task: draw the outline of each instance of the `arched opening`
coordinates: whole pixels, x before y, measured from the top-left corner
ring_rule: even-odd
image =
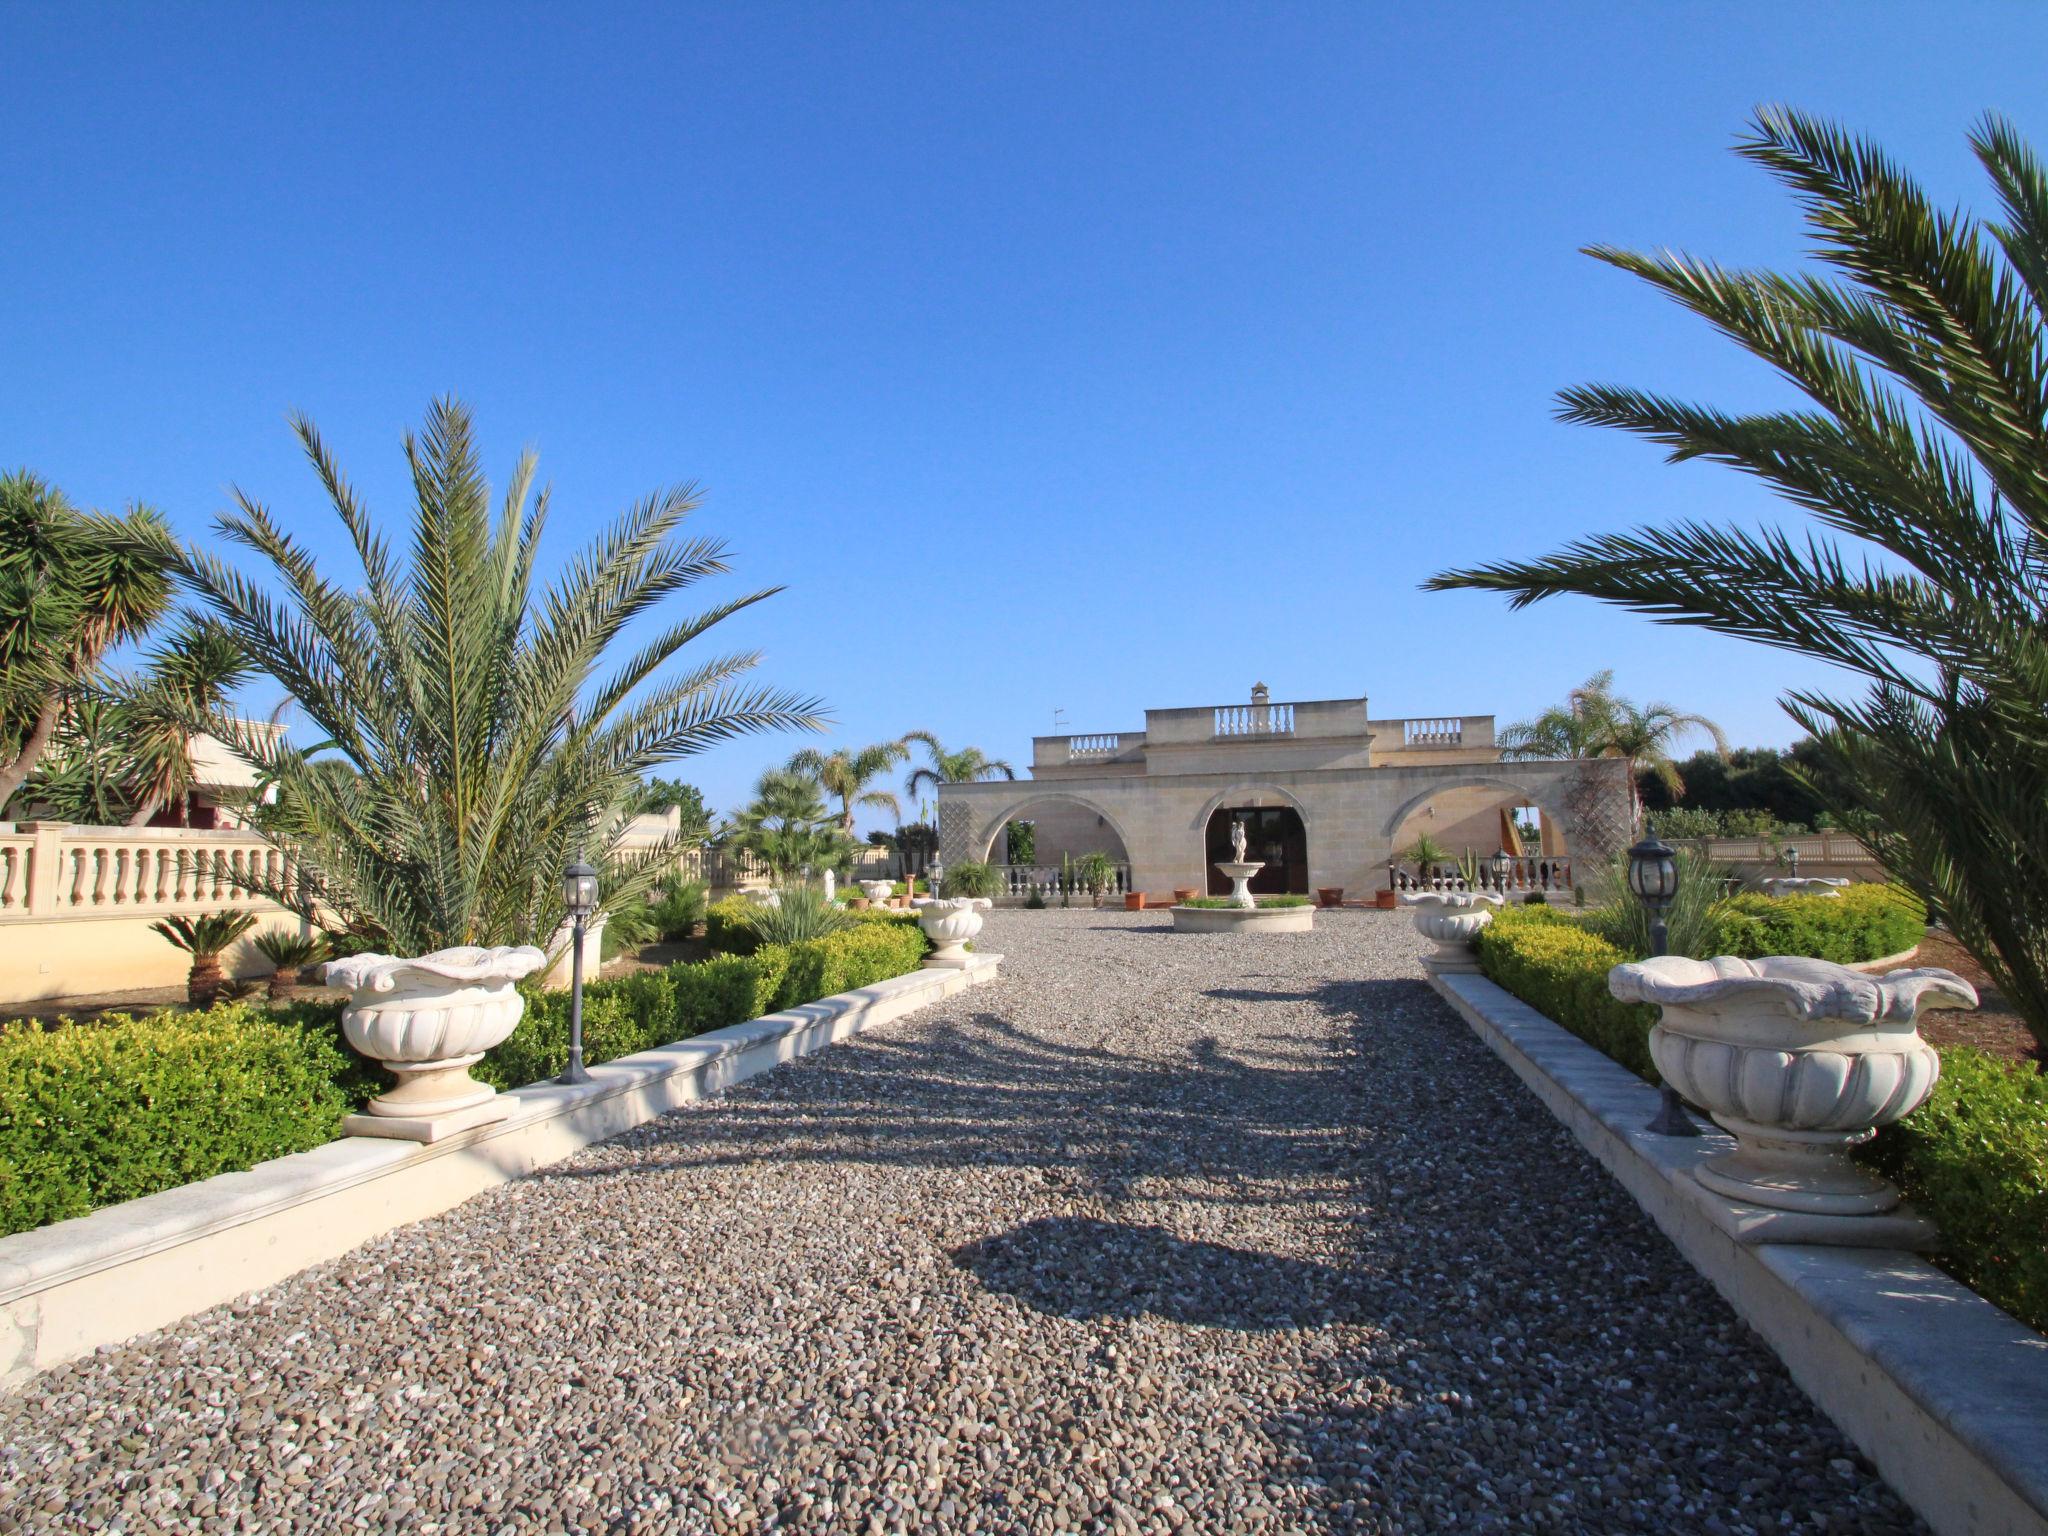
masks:
[[[1246,831],[1246,859],[1265,865],[1249,882],[1250,891],[1260,894],[1308,894],[1309,878],[1306,829],[1299,812],[1290,806],[1220,806],[1210,815],[1205,831],[1205,861],[1208,867],[1208,892],[1212,895],[1228,894],[1232,884],[1214,865],[1234,859],[1231,830],[1233,822],[1243,821]]]
[[[1499,780],[1475,780],[1446,786],[1418,795],[1396,812],[1387,829],[1390,862],[1395,866],[1397,889],[1409,877],[1426,885],[1457,874],[1457,867],[1473,860],[1484,868],[1502,850],[1514,860],[1509,879],[1512,889],[1552,890],[1572,884],[1570,844],[1564,822],[1554,810],[1528,790]],[[1434,847],[1437,852],[1432,862],[1419,859],[1416,852]]]
[[[1020,805],[992,827],[981,857],[992,864],[1057,873],[1065,862],[1077,861],[1091,853],[1102,852],[1119,866],[1129,866],[1129,852],[1117,827],[1105,813],[1085,801],[1068,796],[1038,796]]]

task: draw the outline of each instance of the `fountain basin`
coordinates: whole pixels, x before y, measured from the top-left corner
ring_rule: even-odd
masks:
[[[1193,907],[1176,904],[1172,909],[1175,931],[1202,933],[1295,933],[1312,931],[1315,908],[1312,904],[1281,907]]]

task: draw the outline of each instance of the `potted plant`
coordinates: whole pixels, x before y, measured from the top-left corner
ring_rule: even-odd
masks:
[[[1340,887],[1318,888],[1316,892],[1318,904],[1325,909],[1341,907],[1343,900],[1344,890]]]
[[[1074,880],[1090,894],[1092,906],[1100,909],[1104,894],[1114,887],[1116,880],[1116,866],[1106,853],[1096,851],[1085,855],[1073,864]]]
[[[1183,904],[1196,898],[1201,894],[1196,888],[1186,887],[1179,887],[1173,889],[1173,899],[1176,904]]]
[[[1436,942],[1437,950],[1423,958],[1424,968],[1433,974],[1475,972],[1479,966],[1470,946],[1504,901],[1496,894],[1453,890],[1410,893],[1402,899],[1413,908],[1416,931]]]
[[[295,999],[302,968],[329,958],[330,950],[325,936],[318,934],[303,936],[286,932],[267,932],[256,935],[253,945],[274,967],[268,982],[268,997],[272,1004],[287,1004]]]
[[[1869,976],[1829,962],[1801,957],[1695,959],[1663,956],[1614,967],[1608,989],[1621,1001],[1655,1004],[1661,1015],[1649,1038],[1651,1056],[1664,1080],[1736,1137],[1736,1151],[1710,1158],[1693,1171],[1701,1184],[1745,1204],[1818,1215],[1875,1215],[1896,1207],[1898,1189],[1850,1161],[1849,1150],[1924,1103],[1940,1071],[1939,1057],[1916,1033],[1921,1009],[1977,1006],[1971,984],[1945,970],[1926,968]]]
[[[209,1008],[218,999],[225,982],[220,956],[258,921],[255,915],[247,912],[219,911],[194,918],[178,915],[152,923],[152,929],[192,957],[187,982],[188,1002],[195,1008]]]

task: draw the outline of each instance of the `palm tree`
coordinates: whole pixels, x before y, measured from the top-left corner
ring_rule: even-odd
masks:
[[[1729,748],[1719,725],[1704,716],[1682,712],[1667,703],[1637,705],[1613,692],[1613,670],[1602,670],[1571,691],[1563,705],[1551,706],[1532,720],[1504,727],[1497,739],[1504,760],[1560,760],[1609,756],[1624,758],[1630,765],[1632,819],[1641,820],[1639,777],[1646,774],[1664,784],[1674,797],[1683,793],[1684,784],[1671,750],[1686,733],[1698,729],[1712,738],[1716,751],[1726,758]]]
[[[1497,744],[1504,760],[1563,760],[1602,756],[1602,741],[1614,716],[1613,671],[1604,669],[1570,692],[1563,704],[1549,706],[1533,719],[1505,726],[1497,735]]]
[[[699,498],[686,486],[643,499],[536,594],[535,571],[550,493],[533,494],[535,459],[522,455],[494,519],[466,408],[444,399],[430,409],[423,436],[404,440],[415,496],[409,557],[395,556],[308,420],[293,425],[354,550],[362,575],[336,581],[319,572],[309,551],[245,494],[217,524],[221,537],[263,556],[282,594],[200,550],[186,555],[183,573],[259,666],[295,696],[335,757],[298,751],[274,731],[229,728],[235,749],[279,785],[277,803],[261,821],[263,834],[294,855],[299,887],[270,893],[299,911],[321,903],[353,933],[411,954],[450,945],[548,942],[563,918],[560,872],[580,852],[601,866],[605,904],[629,902],[674,863],[672,845],[624,855],[619,811],[647,770],[745,733],[817,725],[816,703],[735,681],[756,664],[755,654],[717,656],[664,677],[663,668],[718,622],[775,591],[750,592],[704,612],[670,619],[602,677],[596,673],[621,634],[672,596],[727,567],[717,540],[674,538]]]
[[[151,927],[177,948],[192,956],[188,977],[188,1003],[195,1008],[211,1007],[226,984],[219,956],[258,922],[254,913],[224,910],[193,917],[177,915],[152,923]]]
[[[1869,680],[1860,700],[1796,691],[1785,704],[1839,768],[1848,793],[1833,807],[1981,962],[2039,1039],[2048,1044],[2048,889],[2020,875],[2048,853],[2048,476],[2048,176],[2034,153],[2002,119],[1984,118],[1970,138],[2001,205],[1993,220],[1933,207],[1923,190],[1869,142],[1785,109],[1761,112],[1738,151],[1789,185],[1802,204],[1828,274],[1731,271],[1690,257],[1595,248],[1589,253],[1644,280],[1703,317],[1807,394],[1810,409],[1732,414],[1632,388],[1587,385],[1562,395],[1565,419],[1624,429],[1667,446],[1674,460],[1709,458],[1755,475],[1860,547],[1845,550],[1835,539],[1685,523],[1581,540],[1547,559],[1444,572],[1428,585],[1507,591],[1517,608],[1561,592],[1587,594],[1673,623],[1696,625],[1830,662]]]
[[[788,769],[814,777],[840,804],[842,830],[851,838],[854,831],[854,809],[858,806],[885,809],[900,821],[901,807],[896,795],[884,790],[866,787],[884,776],[897,763],[910,756],[904,740],[879,742],[861,749],[839,748],[828,754],[814,749],[802,749],[789,759]]]
[[[165,804],[177,803],[180,825],[188,824],[190,792],[193,782],[191,752],[194,735],[223,713],[231,690],[249,670],[248,658],[233,635],[217,622],[188,616],[153,656],[148,673],[124,700],[127,747],[140,800],[129,819],[129,826],[145,826]]]
[[[839,868],[849,863],[854,844],[824,803],[822,787],[815,778],[792,768],[766,770],[757,783],[753,802],[736,816],[731,842],[767,862],[777,884],[785,884],[804,869]]]
[[[934,787],[944,783],[962,783],[996,779],[1016,780],[1015,769],[1007,761],[987,757],[979,748],[971,746],[955,751],[947,751],[931,732],[919,730],[906,733],[904,742],[918,742],[926,748],[930,761],[928,765],[914,770],[906,781],[906,792],[914,799],[927,784]]]
[[[22,786],[53,739],[77,690],[93,682],[110,647],[145,633],[170,606],[172,570],[178,558],[175,542],[159,515],[138,507],[119,517],[78,512],[58,490],[24,471],[0,477],[0,813]]]

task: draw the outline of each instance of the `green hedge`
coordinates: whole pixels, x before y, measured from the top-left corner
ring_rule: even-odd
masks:
[[[1631,957],[1565,914],[1544,905],[1503,908],[1480,932],[1474,945],[1483,973],[1500,986],[1642,1077],[1658,1080],[1646,1043],[1658,1013],[1652,1006],[1619,1002],[1607,988],[1607,972]]]
[[[0,1036],[0,1234],[21,1231],[314,1147],[332,1139],[351,1104],[349,1085],[359,1077],[358,1063],[333,1040],[331,1019],[311,1027],[240,1004],[199,1012],[170,1012],[142,1018],[119,1016],[50,1030],[18,1029]]]
[[[1755,958],[1770,955],[1802,955],[1848,965],[1883,958],[1915,948],[1925,935],[1926,907],[1908,892],[1889,884],[1863,883],[1846,888],[1838,897],[1741,895],[1716,904],[1716,953]]]
[[[2009,1065],[1969,1047],[1941,1048],[1942,1076],[1927,1105],[1881,1133],[1858,1154],[1894,1178],[1938,1225],[1946,1243],[1936,1262],[2032,1327],[2048,1329],[2048,1080],[2028,1064]],[[1646,1044],[1657,1010],[1615,1001],[1607,989],[1607,971],[1631,957],[1552,908],[1509,908],[1482,929],[1475,946],[1484,975],[1645,1079],[1658,1081]],[[1910,896],[1871,884],[1839,897],[1738,897],[1722,904],[1725,924],[1726,953],[1816,954],[1845,964],[1910,949],[1923,934],[1924,912]]]
[[[746,897],[732,896],[711,905],[704,915],[706,943],[715,953],[723,955],[751,955],[760,947],[760,939],[749,920],[749,915],[758,910],[758,904]],[[896,926],[916,929],[916,912],[896,909],[871,907],[856,911],[846,911],[843,915],[851,924]]]
[[[1858,1154],[1900,1185],[1940,1225],[1946,1248],[1935,1259],[1949,1272],[2032,1327],[2048,1331],[2048,1077],[2026,1063],[2008,1063],[1970,1046],[1942,1048],[1942,1074],[1928,1102],[1905,1120],[1881,1133]]]
[[[823,938],[792,945],[764,945],[750,953],[721,955],[709,960],[586,985],[584,993],[585,1062],[595,1064],[915,971],[928,947],[916,922],[879,916]],[[526,1013],[512,1036],[485,1056],[474,1075],[503,1089],[558,1075],[567,1062],[569,997],[563,992],[529,993]]]

